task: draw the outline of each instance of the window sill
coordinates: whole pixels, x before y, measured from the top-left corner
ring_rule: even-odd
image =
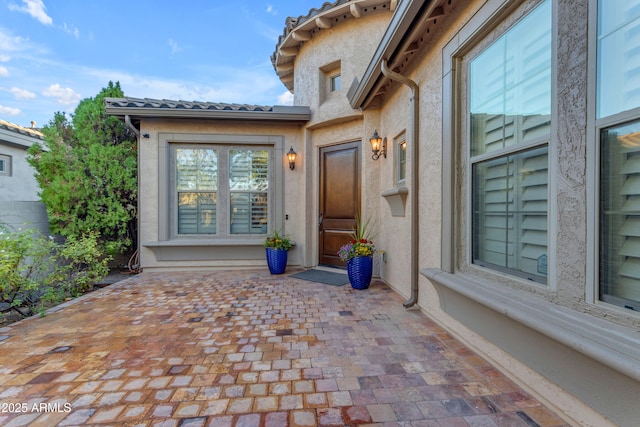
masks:
[[[433,282],[449,289],[548,337],[557,341],[572,349],[577,351],[640,382],[640,338],[637,331],[631,328],[619,325],[545,301],[534,295],[463,274],[453,274],[434,268],[421,269],[421,274]]]
[[[398,187],[383,192],[383,193],[380,195],[386,199],[390,207],[392,216],[397,217],[404,217],[405,215],[406,199],[409,191],[407,187]]]
[[[264,243],[264,236],[259,239],[252,238],[222,239],[211,239],[197,238],[189,239],[183,238],[164,241],[158,241],[144,242],[142,246],[151,248],[158,247],[205,247],[228,246],[262,246]]]
[[[264,237],[259,238],[217,239],[179,239],[164,241],[158,241],[144,242],[142,246],[151,250],[154,254],[157,261],[186,261],[190,262],[197,261],[257,261],[261,262],[265,260]]]

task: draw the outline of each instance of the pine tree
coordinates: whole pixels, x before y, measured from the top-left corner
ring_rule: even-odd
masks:
[[[105,113],[104,97],[124,97],[118,82],[109,84],[94,98],[86,98],[79,103],[70,123],[64,113],[57,112],[52,120],[42,130],[45,136],[44,145],[36,144],[29,149],[29,161],[36,171],[36,178],[40,187],[40,197],[47,207],[52,232],[60,235],[77,237],[98,231],[101,242],[109,254],[127,253],[137,246],[135,239],[137,235],[137,142],[134,134],[120,120]]]

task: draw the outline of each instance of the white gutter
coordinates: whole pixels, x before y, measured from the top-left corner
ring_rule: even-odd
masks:
[[[384,58],[381,62],[381,70],[384,76],[397,81],[409,87],[411,91],[412,114],[411,121],[411,135],[409,147],[411,147],[412,164],[411,183],[411,203],[410,246],[411,250],[410,259],[411,283],[411,294],[410,299],[404,302],[403,306],[407,308],[411,307],[418,302],[418,292],[419,288],[418,283],[419,277],[418,260],[419,210],[418,206],[419,182],[419,88],[416,82],[404,76],[389,69],[387,65],[387,61]]]

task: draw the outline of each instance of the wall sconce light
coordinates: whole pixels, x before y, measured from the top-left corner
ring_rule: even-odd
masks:
[[[372,160],[378,160],[382,154],[386,159],[387,155],[387,142],[386,138],[383,138],[378,135],[377,130],[375,130],[373,135],[369,140],[373,151]]]
[[[295,162],[297,155],[298,154],[294,151],[292,145],[290,149],[286,154],[288,159],[290,169],[293,170],[295,169]]]

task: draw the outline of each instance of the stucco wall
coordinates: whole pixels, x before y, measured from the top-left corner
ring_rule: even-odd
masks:
[[[12,172],[11,176],[0,176],[0,201],[40,201],[38,194],[39,188],[34,177],[34,170],[28,163],[26,159],[27,157],[26,148],[21,148],[11,145],[0,144],[0,154],[8,155],[12,157]]]
[[[19,228],[25,229],[30,228],[37,229],[44,235],[49,234],[49,224],[46,206],[41,201],[7,201],[2,203],[2,208],[0,211],[0,223],[5,224],[11,229],[15,230]]]
[[[306,238],[307,244],[305,266],[316,266],[318,261],[318,225],[319,153],[320,147],[355,141],[361,141],[361,173],[362,193],[361,208],[363,217],[371,219],[377,244],[383,221],[380,214],[378,163],[373,161],[367,135],[371,135],[377,123],[377,115],[366,117],[358,110],[354,110],[349,104],[347,93],[354,78],[362,76],[392,16],[390,11],[385,10],[354,19],[350,19],[331,28],[321,30],[310,40],[304,43],[296,58],[294,104],[310,106],[313,118],[306,124],[304,151],[306,172],[304,184],[305,194],[306,222],[312,226],[307,229]],[[334,93],[325,93],[326,87],[321,81],[323,77],[322,67],[340,61],[342,88]],[[380,275],[380,260],[380,256],[376,261],[375,273]]]
[[[45,205],[40,200],[38,195],[39,189],[34,174],[34,169],[28,164],[27,159],[26,147],[19,147],[12,145],[0,144],[0,154],[11,156],[11,176],[0,175],[0,222],[5,224],[12,228],[34,228],[46,235],[49,231],[48,218]]]
[[[359,19],[350,19],[329,29],[323,29],[317,32],[312,39],[303,44],[295,60],[295,80],[294,105],[310,106],[312,113],[312,119],[308,125],[312,126],[329,121],[339,120],[357,113],[350,107],[346,94],[353,80],[362,76],[372,56],[382,37],[392,15],[390,11],[386,10],[367,15]],[[321,84],[322,68],[339,60],[340,65],[342,89],[334,94],[320,93],[320,89],[326,89],[325,85]]]
[[[266,140],[270,136],[283,137],[285,152],[291,147],[299,154],[295,170],[291,171],[284,154],[275,159],[275,168],[283,168],[284,200],[284,215],[288,216],[288,220],[282,219],[284,226],[282,232],[298,243],[289,253],[288,265],[300,265],[304,257],[305,245],[305,222],[299,207],[304,199],[304,189],[300,184],[300,175],[304,173],[302,131],[299,125],[278,123],[270,125],[258,122],[245,123],[237,122],[217,123],[213,121],[147,119],[141,123],[141,134],[148,133],[150,138],[143,138],[140,143],[139,166],[139,184],[140,198],[146,202],[140,205],[139,217],[141,221],[139,226],[141,247],[140,256],[141,266],[146,270],[159,269],[209,268],[223,267],[228,268],[265,267],[266,263],[261,245],[255,245],[250,249],[256,256],[244,256],[252,259],[233,259],[233,246],[218,260],[207,259],[206,252],[216,249],[203,247],[178,250],[173,249],[173,259],[179,251],[187,255],[178,259],[159,261],[165,248],[156,249],[153,245],[163,231],[159,229],[161,192],[165,190],[159,185],[161,174],[168,170],[169,164],[161,164],[162,155],[159,151],[160,135],[166,133],[195,135],[206,139],[206,135],[231,135],[264,136]],[[203,242],[206,246],[210,242]]]

